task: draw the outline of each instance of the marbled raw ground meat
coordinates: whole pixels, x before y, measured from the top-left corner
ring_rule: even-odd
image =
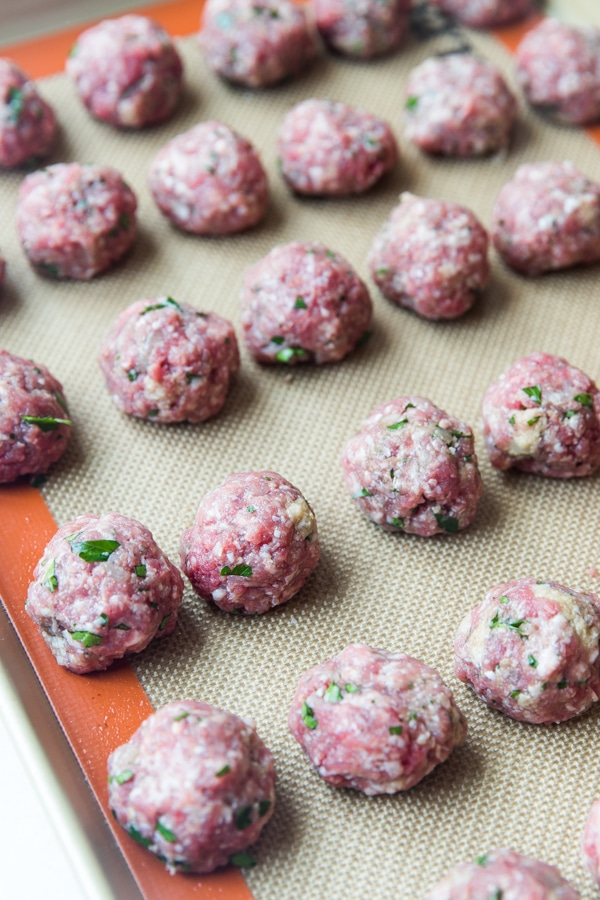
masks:
[[[464,742],[467,728],[464,717],[456,705],[452,693],[434,669],[409,656],[357,644],[347,646],[339,655],[310,669],[301,678],[288,715],[289,728],[322,778],[333,786],[358,789],[368,795],[389,794],[408,789],[417,783],[450,755],[453,749]]]
[[[25,164],[32,164],[46,157],[50,152],[55,141],[57,129],[54,112],[49,104],[41,98],[34,83],[25,72],[7,58],[0,58],[0,168],[9,168]]]
[[[525,275],[538,275],[544,272],[600,260],[600,184],[590,180],[569,161],[561,163],[551,161],[526,164],[519,167],[514,176],[501,190],[494,205],[492,237],[495,248],[510,267]]]
[[[431,0],[441,9],[457,18],[461,23],[474,28],[488,29],[508,24],[524,17],[534,9],[534,0]]]
[[[600,394],[594,382],[584,373],[560,357],[536,352],[518,360],[488,388],[483,400],[484,441],[493,466],[500,469],[514,467],[523,471],[553,477],[565,478],[591,475],[600,466]]]
[[[441,533],[454,533],[468,526],[474,518],[483,489],[474,448],[473,432],[467,425],[438,408],[427,399],[412,395],[394,399],[375,408],[362,424],[359,432],[345,444],[341,461],[345,483],[358,508],[375,523],[390,531],[403,531],[425,536]]]
[[[479,857],[476,861],[458,864],[427,893],[424,900],[580,900],[580,895],[560,874],[556,868],[540,861],[508,849],[496,849]]]
[[[26,611],[39,627],[43,638],[59,664],[78,674],[104,670],[116,660],[144,649],[153,638],[168,636],[175,627],[183,592],[183,580],[178,570],[157,546],[149,530],[137,520],[115,513],[100,515],[85,514],[62,526],[50,541],[34,571],[27,598]]]
[[[411,0],[314,0],[313,8],[317,28],[325,43],[335,50],[347,56],[366,59],[385,54],[398,48],[408,32]]]
[[[5,350],[0,350],[0,483],[11,482],[23,475],[45,473],[51,465],[59,459],[66,450],[71,434],[71,422],[60,382],[52,376],[45,366],[12,354]]]
[[[428,153],[462,157],[486,154],[507,146],[517,113],[517,102],[498,69],[489,62],[466,53],[455,53],[449,55],[428,58],[411,71],[407,84],[404,117],[407,136],[422,150]]]
[[[368,290],[350,264],[340,255],[315,242],[293,243],[275,248],[265,257],[244,272],[244,284],[241,296],[241,319],[246,347],[255,358],[264,363],[281,363],[292,365],[305,362],[326,363],[338,361],[352,351],[366,334],[371,321],[372,305]]]
[[[483,702],[519,721],[541,724],[561,722],[581,714],[600,698],[600,603],[596,595],[579,593],[554,581],[540,581],[527,576],[490,588],[482,602],[469,612],[462,621],[455,639],[455,673],[459,679],[469,685]]]
[[[225,402],[231,379],[239,369],[239,353],[235,333],[231,323],[214,313],[206,313],[167,297],[137,301],[119,315],[101,348],[100,364],[115,406],[125,413],[159,423],[168,423],[184,421],[201,422],[219,412]]]
[[[272,755],[257,733],[253,722],[200,701],[189,699],[169,703],[145,720],[128,742],[117,748],[108,758],[108,802],[117,820],[135,840],[165,862],[169,871],[207,873],[230,862],[241,866],[254,864],[245,849],[255,842],[274,811],[276,775]]]
[[[166,31],[154,21],[144,16],[130,14],[117,18],[104,20],[81,33],[69,56],[66,66],[68,74],[74,79],[77,91],[84,104],[95,117],[121,128],[139,128],[166,120],[173,113],[182,92],[183,68],[178,52]]]
[[[23,248],[32,266],[38,273],[49,277],[88,280],[109,267],[123,257],[133,242],[136,231],[136,196],[116,170],[107,166],[62,163],[53,165],[28,175],[21,184],[17,207],[17,228]]]
[[[182,535],[180,548],[182,567],[194,589],[202,598],[229,612],[240,611],[247,614],[264,612],[287,601],[299,591],[316,566],[320,555],[316,520],[310,506],[294,486],[274,471],[234,473],[201,500],[194,525]]]
[[[421,197],[405,192],[374,240],[368,258],[372,278],[386,297],[399,305],[407,308],[428,319],[449,319],[462,315],[470,308],[487,284],[489,277],[488,248],[488,235],[476,216],[469,210],[455,203]]]
[[[546,19],[525,35],[515,52],[517,79],[529,102],[540,111],[565,122],[577,125],[589,124],[600,119],[600,31],[596,28],[582,28],[552,19]]]
[[[581,851],[582,861],[589,871],[596,884],[600,886],[600,799],[596,799],[591,806],[586,821],[581,843]]]
[[[282,175],[290,188],[301,194],[323,196],[336,196],[363,193],[375,184],[384,174],[392,169],[399,157],[396,140],[387,122],[373,114],[337,101],[312,98],[297,104],[286,116],[279,131],[278,150]]]
[[[180,228],[196,234],[229,234],[244,230],[254,225],[264,217],[268,202],[268,180],[257,151],[250,142],[225,124],[215,121],[201,123],[170,141],[160,150],[151,162],[148,178],[150,190],[161,211]]]
[[[316,36],[303,9],[291,0],[261,0],[260,4],[250,0],[207,0],[204,9],[202,27],[199,37],[200,45],[210,68],[225,79],[253,88],[267,87],[301,72],[316,56]]]

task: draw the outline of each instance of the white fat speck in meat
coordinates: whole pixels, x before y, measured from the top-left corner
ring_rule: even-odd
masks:
[[[454,748],[463,743],[466,735],[466,721],[455,703],[451,692],[434,669],[411,657],[363,645],[349,645],[337,656],[310,669],[301,678],[288,715],[288,726],[321,777],[333,786],[353,788],[370,795],[394,793],[412,787],[449,756]]]
[[[34,83],[25,72],[7,58],[0,58],[0,168],[10,168],[22,165],[33,165],[47,156],[54,145],[57,129],[54,112],[50,105],[41,98]]]
[[[113,751],[108,760],[108,802],[117,820],[131,837],[164,862],[171,873],[182,872],[208,873],[225,864],[252,865],[252,860],[243,851],[256,841],[274,811],[276,775],[272,755],[257,733],[253,722],[195,699],[170,702],[148,718],[125,744]]]
[[[385,54],[398,48],[408,32],[411,0],[314,0],[314,12],[317,28],[324,41],[334,50],[348,56],[365,59]]]
[[[473,28],[488,29],[508,24],[524,17],[534,8],[534,0],[432,0],[432,2],[446,12],[457,18],[462,23]]]

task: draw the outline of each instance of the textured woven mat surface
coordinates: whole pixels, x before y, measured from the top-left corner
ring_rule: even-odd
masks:
[[[96,362],[100,342],[119,311],[138,298],[165,295],[222,313],[239,326],[238,299],[242,270],[279,242],[319,239],[348,257],[369,284],[365,259],[372,239],[402,189],[469,204],[487,226],[498,189],[523,161],[569,158],[591,177],[600,177],[600,149],[584,134],[543,122],[525,110],[506,158],[462,162],[423,158],[402,137],[403,86],[410,69],[434,50],[451,45],[446,37],[427,41],[413,39],[396,58],[365,64],[324,58],[299,80],[267,92],[249,93],[223,85],[206,70],[193,38],[181,42],[189,82],[185,99],[173,122],[139,134],[120,134],[90,119],[63,75],[42,84],[64,127],[54,159],[112,163],[139,194],[140,233],[133,253],[122,266],[88,284],[47,282],[28,269],[14,230],[13,213],[20,176],[2,174],[0,244],[10,266],[0,305],[0,340],[10,351],[44,362],[63,383],[75,424],[73,444],[42,490],[59,524],[85,511],[117,510],[141,519],[175,561],[180,533],[192,522],[200,497],[234,470],[268,468],[278,470],[301,489],[316,510],[323,550],[320,566],[299,596],[281,609],[251,620],[210,609],[187,589],[180,623],[172,637],[151,647],[133,664],[154,705],[190,695],[253,717],[276,758],[279,775],[278,808],[256,849],[258,865],[247,877],[257,900],[304,898],[418,898],[450,865],[502,844],[558,865],[587,900],[596,896],[579,860],[578,843],[587,808],[600,789],[597,755],[598,709],[572,722],[551,728],[520,725],[486,708],[453,676],[452,641],[461,617],[492,584],[528,573],[589,591],[598,585],[585,571],[600,562],[597,477],[566,482],[492,471],[482,451],[479,406],[486,386],[516,358],[536,349],[558,354],[600,379],[598,267],[526,281],[505,269],[494,254],[491,285],[479,306],[457,322],[432,324],[388,304],[371,284],[376,313],[372,340],[342,364],[320,368],[260,368],[243,352],[242,371],[219,418],[198,426],[163,427],[126,419],[113,407]],[[409,653],[440,669],[470,723],[467,744],[408,794],[375,799],[326,786],[314,773],[286,729],[287,708],[301,673],[353,640]],[[338,460],[342,445],[375,404],[407,392],[418,392],[474,426],[486,490],[475,523],[464,534],[427,539],[385,534],[359,515],[343,486]],[[175,231],[158,213],[144,183],[148,162],[163,142],[201,119],[220,118],[250,138],[260,150],[271,178],[272,200],[266,223],[248,234],[224,239],[199,239]],[[280,118],[296,102],[313,94],[358,104],[390,119],[401,142],[402,160],[395,172],[366,196],[346,200],[301,200],[288,193],[277,175],[275,141]],[[483,54],[498,63],[513,84],[511,59],[491,38],[469,35]]]

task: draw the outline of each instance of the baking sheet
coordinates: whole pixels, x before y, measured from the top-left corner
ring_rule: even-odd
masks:
[[[118,312],[135,299],[165,294],[222,313],[239,325],[237,299],[242,270],[279,242],[318,239],[346,255],[368,281],[365,257],[374,234],[403,189],[466,203],[489,225],[493,199],[519,163],[535,159],[572,159],[590,176],[598,177],[598,149],[585,134],[548,124],[525,111],[507,158],[472,161],[426,160],[401,139],[400,110],[408,70],[442,44],[413,40],[398,57],[364,65],[327,57],[296,82],[257,95],[225,86],[205,69],[193,38],[182,42],[189,87],[179,115],[168,125],[137,135],[118,134],[86,117],[63,75],[46,81],[43,88],[64,123],[58,158],[108,162],[121,169],[140,197],[140,239],[127,263],[88,285],[45,282],[28,270],[8,216],[0,228],[0,245],[10,265],[0,309],[0,325],[8,350],[44,361],[63,382],[76,426],[72,447],[42,489],[51,511],[60,524],[82,512],[115,509],[143,520],[175,560],[179,534],[191,523],[199,497],[234,470],[274,467],[300,487],[315,508],[323,544],[323,561],[304,591],[283,608],[256,619],[234,618],[208,608],[187,591],[180,624],[174,636],[145,652],[134,667],[153,704],[191,695],[254,717],[278,764],[280,803],[255,852],[260,864],[247,876],[255,898],[418,896],[452,864],[500,844],[554,862],[588,899],[595,895],[578,859],[578,837],[599,781],[594,764],[598,711],[561,726],[535,728],[514,723],[481,706],[452,676],[452,639],[459,620],[491,584],[526,573],[557,579],[582,590],[595,589],[587,568],[600,562],[596,538],[597,477],[568,484],[493,471],[481,457],[486,492],[475,524],[464,534],[428,540],[382,533],[360,516],[343,488],[338,462],[341,445],[375,404],[402,393],[419,392],[472,424],[480,440],[479,403],[486,387],[514,358],[536,349],[563,355],[597,379],[597,267],[528,281],[507,271],[494,256],[492,284],[479,307],[457,322],[432,324],[391,306],[373,289],[376,313],[373,339],[351,358],[332,368],[287,370],[260,368],[244,354],[242,372],[221,417],[202,425],[164,428],[125,419],[114,410],[94,361],[99,341]],[[328,787],[315,776],[285,729],[285,715],[298,678],[303,670],[357,640],[410,653],[437,667],[453,688],[470,725],[469,740],[448,762],[406,795],[373,799]],[[252,139],[262,153],[272,184],[272,204],[266,224],[245,236],[205,240],[176,233],[157,213],[144,185],[147,162],[166,139],[200,120],[219,117]],[[345,100],[388,117],[400,138],[403,156],[397,171],[364,197],[330,202],[291,197],[277,177],[274,142],[279,121],[292,104],[311,94]],[[513,80],[510,58],[493,37],[468,37]],[[0,185],[3,209],[13,209],[19,176],[6,175]]]

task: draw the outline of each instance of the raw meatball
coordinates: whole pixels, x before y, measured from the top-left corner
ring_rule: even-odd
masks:
[[[445,56],[428,58],[411,72],[406,89],[405,123],[407,136],[422,150],[429,153],[463,157],[485,154],[506,147],[517,113],[517,103],[498,69],[490,63],[465,53],[456,53]]]
[[[424,536],[447,532],[453,533],[468,526],[474,518],[483,489],[475,454],[473,432],[467,425],[433,405],[429,400],[416,396],[406,396],[395,399],[376,407],[362,425],[359,433],[349,440],[345,446],[341,461],[345,483],[360,510],[377,524],[390,531],[403,531]]]
[[[455,703],[452,693],[434,669],[409,656],[358,644],[348,646],[337,656],[309,670],[301,678],[288,715],[289,728],[323,779],[334,786],[354,788],[368,795],[389,794],[412,787],[450,755],[453,749],[464,742],[467,728],[465,719]]]
[[[11,482],[23,475],[45,473],[51,465],[59,459],[66,449],[71,434],[71,422],[60,382],[53,377],[45,366],[16,356],[5,350],[0,350],[0,483]]]
[[[109,267],[125,254],[134,240],[136,228],[135,214],[137,203],[135,195],[116,170],[106,166],[64,163],[51,166],[28,175],[21,184],[17,208],[17,229],[25,252],[32,266],[38,273],[49,277],[88,280]]]
[[[566,882],[555,867],[508,849],[498,849],[479,857],[477,861],[458,864],[436,885],[428,892],[424,900],[490,900],[580,900],[580,894]]]
[[[253,88],[267,87],[300,72],[316,55],[316,39],[303,9],[291,0],[261,0],[260,5],[251,0],[207,0],[204,10],[203,25],[199,40],[209,67],[225,79]]]
[[[72,49],[66,65],[67,72],[74,79],[79,96],[92,115],[115,126],[125,128],[139,128],[166,120],[173,112],[181,96],[183,69],[179,55],[166,31],[151,19],[138,15],[125,15],[118,18],[105,20],[83,32]]]
[[[194,525],[182,535],[180,548],[182,567],[196,592],[204,599],[229,612],[261,613],[287,601],[299,591],[317,564],[320,554],[316,522],[312,509],[297,489],[274,471],[235,473],[202,499]]]
[[[61,527],[48,544],[33,573],[34,580],[29,586],[26,610],[40,628],[41,635],[60,665],[78,674],[104,670],[116,660],[143,650],[153,638],[168,636],[175,627],[183,591],[183,581],[178,570],[157,546],[149,530],[138,521],[115,512],[100,516],[85,514]]]
[[[580,263],[591,263],[600,259],[600,184],[593,182],[576,169],[570,161],[561,163],[549,162],[526,164],[519,167],[514,177],[501,190],[494,206],[492,236],[494,245],[508,266],[526,275],[537,275],[547,271],[570,267]]]
[[[241,319],[246,347],[253,356],[261,362],[293,364],[312,361],[318,364],[338,361],[352,351],[365,335],[371,321],[372,305],[368,290],[350,264],[340,255],[329,250],[322,243],[293,243],[275,247],[268,255],[244,272],[244,285],[241,297]]]
[[[254,860],[244,850],[256,841],[274,811],[276,775],[272,755],[257,733],[253,722],[203,702],[189,699],[169,703],[148,718],[125,744],[113,751],[108,760],[108,802],[117,820],[135,840],[165,862],[169,871],[206,873],[230,862],[237,866],[252,865]]]
[[[287,114],[280,129],[278,147],[282,175],[290,187],[299,194],[336,196],[362,193],[369,189],[387,172],[392,169],[398,159],[398,150],[395,138],[387,122],[372,114],[340,102],[318,99],[308,99],[298,104]]]
[[[229,234],[244,230],[254,225],[264,217],[268,201],[268,180],[257,152],[250,142],[229,127],[217,121],[208,121],[200,124],[173,139],[160,150],[151,163],[149,171],[149,186],[157,205],[168,218],[182,229],[199,234]]]
[[[386,297],[399,305],[410,309],[427,319],[449,319],[462,315],[470,308],[487,284],[489,277],[488,248],[488,235],[476,216],[469,210],[455,203],[419,197],[404,191],[389,218],[373,242],[368,259],[372,278]]]
[[[469,685],[482,701],[519,721],[541,724],[560,722],[581,714],[600,698],[600,602],[595,594],[581,594],[552,581],[545,582],[528,577],[504,583],[489,590],[483,601],[464,617],[455,638],[455,672],[458,678]]]
[[[411,0],[314,0],[314,11],[317,28],[323,39],[330,47],[348,56],[366,59],[381,55],[396,49],[402,42],[408,30]]]
[[[156,422],[167,423],[184,421],[201,422],[219,412],[225,402],[231,378],[239,369],[239,351],[232,324],[214,313],[205,313],[167,297],[137,301],[119,315],[101,348],[100,365],[115,405],[125,413]]]
[[[581,28],[552,19],[546,19],[524,37],[516,51],[517,78],[529,102],[541,111],[549,114],[564,122],[578,125],[594,122],[600,118],[600,31],[595,28]]]
[[[446,12],[456,17],[460,22],[474,28],[488,29],[508,24],[518,19],[524,18],[533,8],[534,0],[432,0],[432,2]]]
[[[23,71],[9,59],[0,58],[0,167],[10,168],[24,164],[33,164],[48,155],[54,143],[57,131],[55,118],[52,108],[39,95],[35,85]]]
[[[592,474],[600,464],[600,395],[594,382],[584,373],[560,357],[542,353],[533,353],[518,360],[487,389],[483,402],[484,440],[493,466],[500,469],[516,468],[528,472],[553,477],[567,478]]]
[[[600,799],[596,799],[592,804],[587,818],[582,838],[581,851],[583,861],[597,884],[600,885]]]

